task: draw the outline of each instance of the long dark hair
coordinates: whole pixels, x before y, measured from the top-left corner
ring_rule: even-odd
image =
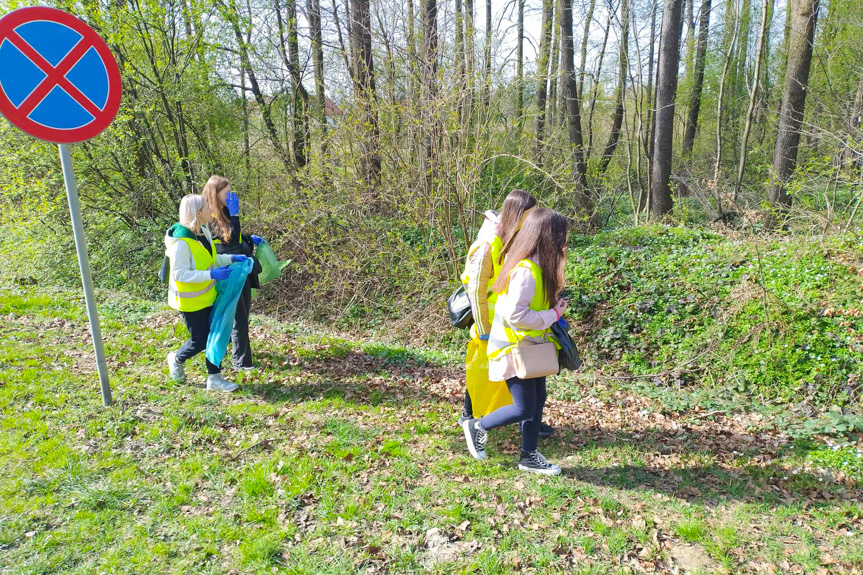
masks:
[[[529,214],[514,241],[499,275],[492,289],[499,293],[506,290],[510,274],[520,261],[529,259],[541,267],[546,298],[550,306],[555,305],[558,295],[564,284],[565,251],[569,226],[568,220],[558,212],[545,208],[538,208]]]
[[[536,206],[537,201],[532,195],[521,189],[515,189],[509,193],[503,203],[498,230],[502,241],[503,247],[498,264],[502,262],[512,243],[517,234],[519,224],[521,221],[525,211]]]

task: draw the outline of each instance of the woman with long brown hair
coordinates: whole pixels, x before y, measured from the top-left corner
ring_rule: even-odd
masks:
[[[472,338],[478,338],[481,347],[480,352],[485,353],[486,343],[489,337],[497,296],[491,289],[497,279],[507,251],[515,238],[525,218],[536,206],[536,199],[526,191],[516,188],[508,194],[504,201],[500,214],[488,209],[475,242],[469,248],[464,271],[461,277],[469,298],[475,323],[471,331]],[[466,388],[462,413],[459,424],[465,420],[473,418],[473,402]],[[554,431],[549,428],[548,436]]]
[[[557,296],[563,289],[566,246],[569,224],[561,214],[545,208],[538,208],[529,214],[514,241],[492,289],[498,294],[488,345],[489,379],[493,381],[505,381],[513,398],[513,404],[501,407],[484,417],[464,421],[462,425],[470,453],[476,459],[484,459],[488,430],[520,421],[522,430],[522,443],[519,470],[556,476],[561,468],[548,462],[536,448],[546,397],[546,378],[519,379],[511,352],[523,340],[540,343],[555,340],[550,334],[550,328],[566,311],[567,303]]]
[[[214,174],[208,179],[201,193],[212,208],[212,215],[215,225],[212,226],[216,249],[219,254],[239,254],[252,258],[255,247],[262,239],[256,235],[242,235],[241,230],[239,212],[239,197],[233,190],[229,179]],[[248,276],[237,305],[232,335],[233,355],[233,364],[236,369],[250,370],[254,368],[249,337],[249,319],[252,295],[250,290],[261,288],[257,276],[262,270],[260,265],[255,259],[253,270]]]

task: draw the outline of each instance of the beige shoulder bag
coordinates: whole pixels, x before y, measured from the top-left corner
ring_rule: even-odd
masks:
[[[517,375],[520,379],[529,379],[558,374],[560,370],[558,358],[558,351],[555,343],[549,341],[545,342],[536,342],[528,340],[521,340],[511,351]]]

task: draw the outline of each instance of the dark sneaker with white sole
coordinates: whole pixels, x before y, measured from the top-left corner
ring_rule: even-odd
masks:
[[[463,413],[459,416],[458,422],[458,426],[462,426],[464,422],[470,419],[472,419],[472,415],[467,415]]]
[[[479,419],[467,419],[462,424],[463,431],[470,454],[476,459],[481,460],[485,459],[486,455],[484,447],[487,440],[487,432],[479,426]]]
[[[553,476],[561,474],[561,470],[560,466],[548,462],[540,452],[534,451],[529,453],[522,451],[518,467],[520,470],[535,473]]]

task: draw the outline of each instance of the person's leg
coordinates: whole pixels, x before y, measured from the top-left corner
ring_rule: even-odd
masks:
[[[209,333],[209,325],[210,307],[201,310],[190,312],[181,312],[187,327],[190,333],[190,337],[177,351],[175,355],[176,361],[182,363],[206,349],[206,343]]]
[[[244,286],[237,304],[234,323],[232,332],[233,356],[233,365],[238,368],[249,368],[253,366],[249,334],[249,319],[252,297],[250,283],[247,281]]]
[[[472,403],[469,393],[467,389],[465,389],[462,417],[468,419],[473,418],[473,414]]]
[[[547,398],[546,389],[546,377],[533,379],[534,384],[535,396],[534,412],[531,418],[524,421],[522,425],[522,451],[530,453],[537,450],[539,432],[543,409]]]
[[[478,419],[470,419],[463,421],[462,425],[468,448],[472,456],[477,459],[485,459],[485,453],[484,447],[487,439],[487,430],[532,418],[535,412],[536,398],[534,380],[522,380],[518,378],[511,378],[506,382],[513,398],[513,404],[501,407],[490,414]]]
[[[557,475],[561,473],[560,466],[548,462],[545,458],[537,449],[538,438],[543,410],[546,400],[546,378],[536,378],[535,382],[536,398],[536,405],[533,418],[523,423],[522,428],[522,447],[518,466],[520,470],[547,475]]]
[[[491,413],[480,418],[480,426],[486,431],[495,428],[533,418],[536,407],[536,400],[535,379],[523,380],[515,377],[507,380],[507,384],[513,399],[513,403],[499,408]]]

